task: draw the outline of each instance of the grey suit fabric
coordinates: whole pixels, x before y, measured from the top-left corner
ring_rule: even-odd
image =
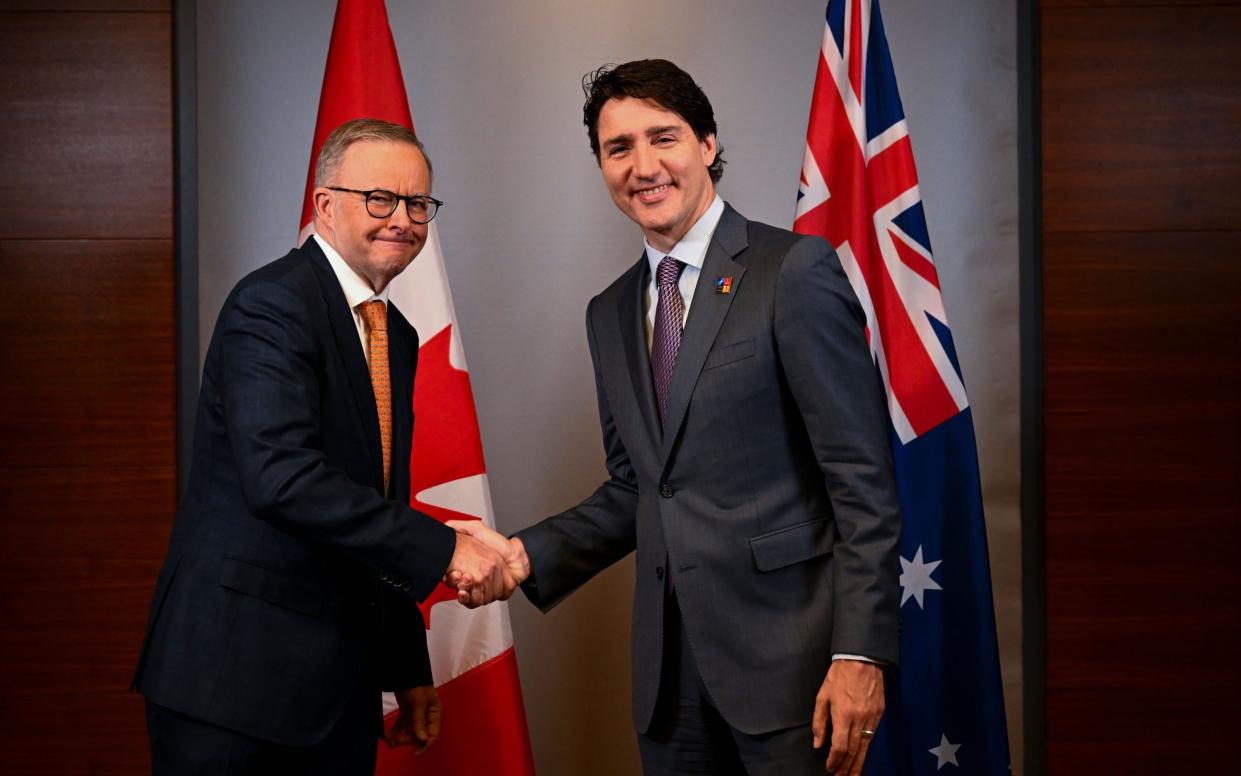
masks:
[[[752,222],[727,207],[712,238],[687,321],[670,392],[667,421],[660,429],[643,322],[649,268],[645,256],[590,303],[586,318],[609,478],[584,502],[519,533],[531,560],[533,575],[522,589],[545,612],[600,571],[636,549],[636,576],[633,613],[633,719],[638,732],[646,732],[659,694],[666,585],[671,578],[702,679],[723,718],[737,730],[752,735],[808,723],[832,654],[851,652],[894,665],[898,659],[899,508],[892,478],[887,423],[878,376],[866,344],[864,315],[833,250],[825,241]],[[717,291],[716,281],[731,277],[730,294]]]

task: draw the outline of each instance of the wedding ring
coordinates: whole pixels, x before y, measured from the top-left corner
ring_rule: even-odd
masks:
[[[875,736],[875,731],[866,729],[861,729],[861,736],[869,738]]]

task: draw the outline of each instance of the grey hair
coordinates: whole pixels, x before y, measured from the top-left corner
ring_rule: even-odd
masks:
[[[363,118],[349,121],[339,126],[331,132],[323,142],[316,162],[314,182],[316,187],[325,186],[338,170],[342,157],[349,146],[362,141],[374,141],[411,144],[418,149],[427,165],[429,174],[433,177],[431,162],[422,143],[410,128],[379,119]]]

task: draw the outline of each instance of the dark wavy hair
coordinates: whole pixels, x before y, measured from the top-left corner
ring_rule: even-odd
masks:
[[[632,98],[651,101],[683,118],[701,142],[709,135],[717,135],[716,157],[708,169],[712,182],[717,184],[722,176],[725,161],[722,157],[723,149],[719,146],[717,128],[712,107],[706,95],[690,75],[669,61],[661,59],[635,60],[621,65],[604,65],[582,77],[582,84],[586,99],[583,110],[583,120],[588,131],[591,148],[597,163],[601,162],[597,122],[603,106],[611,99]]]

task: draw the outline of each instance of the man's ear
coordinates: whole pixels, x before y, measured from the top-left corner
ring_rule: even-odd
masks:
[[[312,199],[314,212],[313,216],[315,220],[319,220],[330,225],[334,214],[334,202],[333,192],[323,187],[318,187],[313,190]]]
[[[704,165],[710,167],[715,161],[718,151],[718,146],[715,134],[710,134],[700,141],[702,150]]]

